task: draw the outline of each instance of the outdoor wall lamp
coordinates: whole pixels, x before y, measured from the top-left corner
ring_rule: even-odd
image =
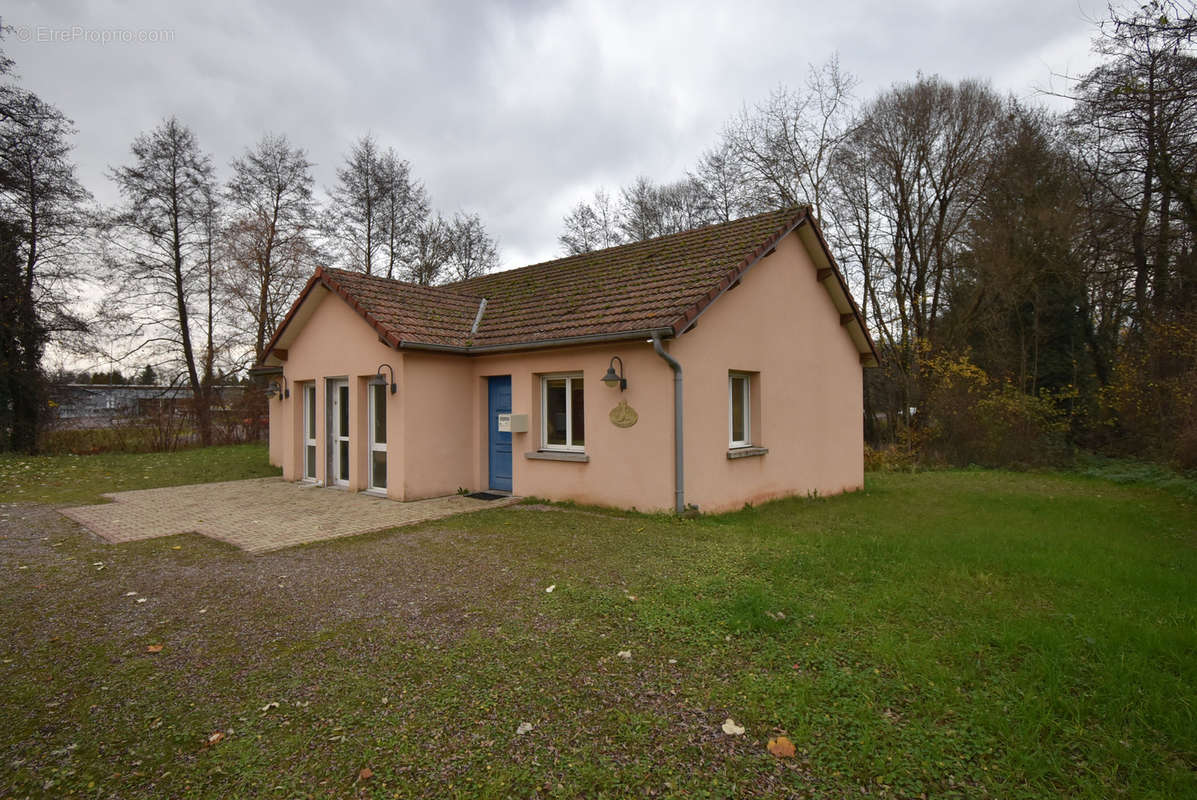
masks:
[[[622,360],[619,356],[614,356],[611,360],[608,370],[601,380],[610,387],[613,388],[618,385],[621,392],[627,389],[627,381],[623,374],[624,366]],[[615,367],[615,361],[619,361],[619,371],[617,375]]]
[[[280,396],[280,399],[284,399],[289,398],[289,390],[285,376],[281,375],[279,377],[282,382],[281,387],[277,380],[270,383],[270,387],[267,392],[268,397]]]
[[[380,364],[376,373],[376,377],[385,384],[386,380],[383,374],[383,370],[384,368],[390,371],[390,380],[389,385],[391,394],[395,394],[397,391],[397,385],[394,378],[394,369],[388,364]]]

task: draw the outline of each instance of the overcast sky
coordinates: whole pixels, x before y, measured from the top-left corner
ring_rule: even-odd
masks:
[[[499,241],[505,268],[557,256],[562,215],[601,184],[614,189],[641,174],[660,181],[676,179],[714,142],[724,121],[744,104],[759,102],[777,85],[801,86],[809,62],[821,63],[837,51],[843,68],[860,77],[859,98],[922,73],[988,79],[996,89],[1029,99],[1053,84],[1053,73],[1079,73],[1095,63],[1088,52],[1095,21],[1105,15],[1105,0],[747,2],[743,0],[623,3],[612,0],[492,3],[424,2],[114,2],[110,0],[8,1],[2,24],[15,28],[2,45],[17,63],[21,83],[61,109],[78,124],[76,155],[82,180],[101,202],[116,199],[106,169],[127,162],[131,139],[173,113],[192,128],[225,177],[229,160],[267,131],[284,133],[308,151],[320,187],[330,187],[350,141],[367,131],[409,160],[440,211],[477,211]]]

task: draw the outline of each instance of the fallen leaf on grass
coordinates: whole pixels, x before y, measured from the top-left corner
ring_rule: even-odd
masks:
[[[180,545],[179,545],[172,546],[171,550],[181,550],[182,548],[182,546]]]
[[[358,780],[362,781],[367,780],[372,777],[374,773],[372,771],[369,767],[363,767],[359,772]]]
[[[136,603],[141,604],[147,602],[147,598],[141,597],[136,600]]]
[[[779,758],[790,758],[794,757],[796,752],[795,747],[791,740],[784,736],[769,739],[767,747],[770,753]]]
[[[531,723],[521,722],[517,728],[516,733],[518,735],[523,735],[531,731],[533,727]]]
[[[548,586],[545,590],[546,593],[551,593],[556,589],[555,584]]]
[[[162,651],[164,646],[161,644],[156,644],[152,645],[148,645],[146,649],[147,653],[157,653]]]
[[[267,712],[271,710],[279,707],[279,703],[276,701],[269,702],[260,709],[263,712]]]
[[[631,650],[622,650],[617,653],[618,657],[622,658],[626,660],[630,660],[632,656]]]
[[[208,744],[211,745],[217,744],[225,738],[225,733],[222,731],[216,731],[209,736],[207,740]]]
[[[729,717],[725,721],[722,726],[722,731],[728,735],[743,735],[745,732],[745,728],[737,724],[733,719]]]
[[[137,596],[138,592],[134,591],[130,591],[125,593],[125,597]]]

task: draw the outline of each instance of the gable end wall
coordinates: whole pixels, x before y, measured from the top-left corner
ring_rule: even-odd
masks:
[[[685,375],[686,500],[704,512],[728,510],[786,495],[834,494],[863,487],[863,427],[862,372],[859,352],[840,322],[840,314],[825,289],[817,282],[815,266],[796,234],[791,233],[779,242],[774,253],[754,266],[737,286],[715,301],[699,319],[697,326],[670,346],[671,353],[681,361]],[[752,443],[769,449],[767,455],[736,459],[728,459],[728,373],[733,370],[760,374],[754,382]]]

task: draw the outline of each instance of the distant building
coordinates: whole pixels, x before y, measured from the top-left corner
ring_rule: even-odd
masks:
[[[109,384],[72,384],[56,384],[49,389],[55,417],[64,426],[82,428],[107,426],[115,420],[151,416],[168,409],[182,413],[190,406],[192,395],[188,386],[172,386]],[[237,402],[250,387],[239,385],[223,385],[215,387],[217,407],[227,407]]]

